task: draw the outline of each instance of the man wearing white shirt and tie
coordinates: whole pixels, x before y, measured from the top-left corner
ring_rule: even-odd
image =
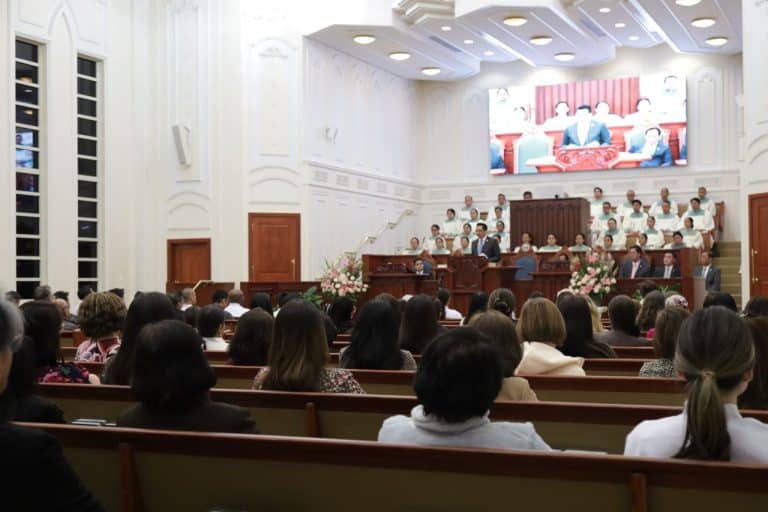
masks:
[[[668,279],[679,278],[682,276],[679,268],[676,264],[676,258],[673,252],[665,252],[663,259],[663,266],[656,268],[655,271],[654,276],[658,278]]]
[[[720,269],[712,265],[711,254],[709,251],[702,251],[700,258],[701,267],[697,268],[696,277],[702,277],[705,281],[705,289],[707,292],[714,291],[721,291],[721,273]]]
[[[475,256],[484,256],[491,262],[498,262],[501,258],[501,252],[498,241],[495,239],[487,236],[487,226],[484,222],[479,222],[476,227],[477,239],[472,242],[472,249],[471,254]]]

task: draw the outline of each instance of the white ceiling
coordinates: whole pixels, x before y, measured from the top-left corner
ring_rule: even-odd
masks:
[[[594,65],[613,59],[617,47],[647,48],[665,42],[678,52],[734,54],[741,52],[741,0],[702,0],[695,6],[677,5],[678,0],[432,0],[398,0],[392,8],[391,23],[387,25],[331,25],[308,35],[313,39],[406,78],[447,81],[458,80],[477,73],[482,62],[507,62],[520,59],[533,66],[557,66],[578,67]],[[528,21],[520,27],[507,26],[502,21],[509,16],[522,16]],[[690,21],[706,17],[715,19],[715,24],[707,28],[695,28]],[[356,35],[372,35],[377,39],[369,45],[356,44],[352,38]],[[549,36],[553,41],[545,46],[533,45],[529,39],[534,36]],[[710,46],[705,41],[712,37],[727,37],[729,43],[719,47]],[[389,59],[391,52],[409,52],[412,58],[402,61]],[[575,56],[571,62],[557,61],[554,55],[559,53],[571,53]],[[430,77],[420,71],[427,67],[440,67],[441,73]]]

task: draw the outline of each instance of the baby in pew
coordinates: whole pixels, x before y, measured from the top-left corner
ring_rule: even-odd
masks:
[[[489,408],[501,389],[503,377],[503,367],[499,353],[480,332],[471,327],[461,327],[447,332],[437,337],[425,350],[414,380],[414,389],[421,404],[412,409],[410,416],[397,415],[385,420],[379,432],[378,441],[397,444],[428,445],[477,448],[551,450],[549,446],[537,433],[531,423],[493,422],[489,419]]]

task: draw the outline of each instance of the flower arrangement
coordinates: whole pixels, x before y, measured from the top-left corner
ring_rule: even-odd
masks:
[[[331,299],[337,297],[348,297],[354,300],[361,294],[368,290],[368,285],[363,282],[363,269],[362,260],[357,259],[355,255],[343,255],[333,262],[326,261],[326,269],[320,280],[320,287],[323,294],[326,298]]]
[[[594,299],[599,304],[604,296],[612,291],[612,286],[616,284],[616,280],[613,274],[613,267],[612,262],[601,261],[599,255],[595,253],[591,253],[586,256],[585,264],[571,275],[570,289],[574,294],[587,295]]]

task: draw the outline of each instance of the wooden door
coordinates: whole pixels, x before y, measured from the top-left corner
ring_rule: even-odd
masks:
[[[759,194],[749,196],[750,253],[750,296],[768,296],[768,194]]]
[[[249,282],[283,282],[300,281],[300,214],[279,214],[249,213]]]
[[[194,283],[200,280],[211,280],[211,239],[176,239],[167,241],[167,281],[171,283],[177,282]]]

